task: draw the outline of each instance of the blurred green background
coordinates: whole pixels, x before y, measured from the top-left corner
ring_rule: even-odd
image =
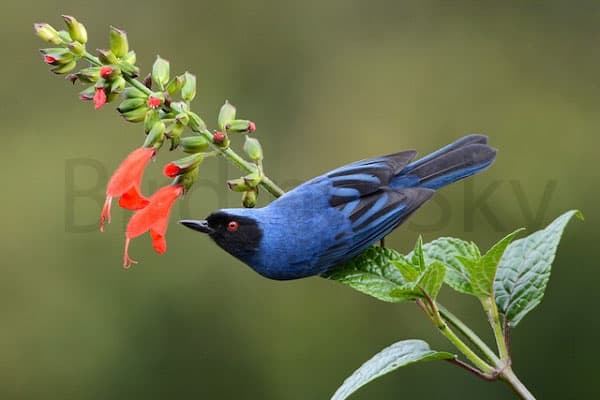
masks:
[[[49,73],[36,50],[46,45],[33,35],[32,22],[44,21],[61,27],[60,13],[72,14],[87,25],[91,49],[107,46],[109,24],[125,29],[145,73],[157,53],[171,61],[172,71],[197,73],[200,90],[194,107],[212,126],[224,98],[237,105],[239,115],[255,120],[266,154],[266,171],[285,188],[355,159],[411,148],[427,153],[469,132],[484,132],[500,151],[494,167],[469,182],[451,186],[388,239],[388,245],[406,252],[422,232],[426,241],[447,234],[477,241],[483,249],[515,227],[526,225],[531,233],[570,207],[583,209],[587,222],[571,222],[562,241],[545,301],[513,332],[514,370],[539,399],[597,398],[598,283],[598,156],[600,117],[600,3],[592,1],[481,2],[477,1],[156,1],[6,1],[1,14],[3,98],[0,113],[3,128],[0,164],[3,175],[0,301],[0,399],[156,399],[179,398],[220,399],[326,399],[353,370],[380,349],[400,339],[423,338],[438,350],[451,348],[413,304],[387,305],[330,281],[316,278],[287,282],[266,281],[206,239],[176,224],[178,217],[201,217],[218,208],[239,205],[239,197],[226,191],[224,180],[239,173],[218,159],[205,163],[202,185],[173,211],[166,256],[154,255],[147,236],[132,243],[132,256],[142,262],[126,273],[120,267],[126,214],[119,210],[105,235],[96,230],[105,180],[127,152],[142,143],[141,127],[121,121],[112,104],[97,112],[76,97],[80,89]],[[482,382],[445,362],[411,366],[373,383],[356,394],[355,399],[443,398],[486,399],[513,398],[507,386]],[[445,290],[442,295],[445,304],[491,339],[477,301]],[[145,174],[145,194],[166,182],[159,169],[172,156],[164,152]],[[472,206],[481,197],[488,208]]]

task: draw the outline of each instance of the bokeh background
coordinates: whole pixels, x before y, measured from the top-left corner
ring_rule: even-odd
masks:
[[[226,98],[238,106],[239,115],[255,120],[266,154],[266,171],[285,188],[350,161],[412,147],[424,154],[469,132],[484,132],[500,151],[494,167],[469,182],[451,186],[388,239],[388,245],[407,252],[421,232],[426,241],[445,234],[475,240],[483,249],[508,232],[525,224],[531,233],[571,207],[583,210],[587,222],[572,222],[564,235],[544,302],[513,332],[514,370],[540,399],[598,398],[598,282],[598,155],[600,119],[600,3],[592,1],[277,1],[21,1],[7,0],[0,15],[2,97],[0,163],[3,178],[1,207],[0,352],[0,399],[327,399],[346,376],[374,353],[399,339],[422,338],[438,349],[451,348],[413,304],[383,304],[336,283],[318,278],[287,282],[266,281],[206,239],[176,224],[178,217],[201,217],[218,208],[239,205],[239,197],[226,191],[224,180],[239,173],[222,161],[210,159],[202,170],[202,184],[173,212],[166,256],[154,255],[146,237],[134,241],[131,254],[142,262],[125,273],[120,267],[126,214],[118,211],[106,234],[96,231],[104,184],[123,156],[143,141],[141,127],[121,121],[111,105],[97,112],[76,97],[80,89],[49,73],[36,50],[46,45],[33,35],[32,22],[45,21],[60,27],[62,13],[74,15],[88,27],[91,49],[107,46],[109,24],[125,29],[146,73],[157,53],[171,61],[172,72],[191,71],[198,75],[199,95],[193,106],[214,128],[218,108]],[[373,383],[355,395],[356,399],[432,398],[495,399],[514,398],[505,385],[485,383],[448,364],[436,362],[408,367]],[[444,290],[444,303],[491,340],[476,300]],[[146,173],[144,192],[148,193],[166,182],[159,169],[172,156],[164,152]]]

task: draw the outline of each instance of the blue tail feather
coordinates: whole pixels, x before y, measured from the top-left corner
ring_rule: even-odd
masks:
[[[408,165],[397,175],[393,179],[391,183],[392,188],[419,187],[437,189],[467,177],[478,173],[488,167],[495,160],[496,150],[487,145],[487,137],[480,135],[470,135],[462,138],[412,163]]]

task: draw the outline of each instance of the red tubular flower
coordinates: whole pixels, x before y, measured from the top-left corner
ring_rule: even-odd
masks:
[[[171,209],[176,199],[181,196],[184,190],[183,185],[170,185],[161,188],[150,197],[148,205],[134,214],[129,221],[126,230],[126,235],[123,267],[128,268],[137,261],[130,258],[128,252],[131,239],[139,236],[150,230],[154,250],[161,255],[166,251],[166,243],[165,236],[168,225],[168,220]]]
[[[103,88],[97,88],[95,94],[93,98],[93,101],[95,105],[95,109],[97,110],[101,108],[106,102],[107,99],[106,94]]]
[[[120,196],[119,205],[123,208],[135,210],[145,207],[149,201],[140,194],[140,186],[143,173],[148,163],[155,154],[155,150],[151,148],[142,147],[135,150],[126,157],[111,177],[108,183],[106,191],[106,199],[101,214],[100,230],[103,231],[105,222],[110,222],[110,213],[112,198]]]

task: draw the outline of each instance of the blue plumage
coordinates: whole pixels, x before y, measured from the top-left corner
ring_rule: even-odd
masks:
[[[294,279],[321,274],[331,267],[356,255],[391,232],[432,196],[435,190],[481,171],[493,162],[496,151],[487,145],[487,137],[480,135],[468,135],[413,163],[416,151],[406,151],[376,158],[359,161],[334,170],[308,181],[292,190],[262,209],[224,209],[211,214],[205,221],[186,220],[181,222],[188,227],[209,234],[217,244],[264,276],[274,279]]]

